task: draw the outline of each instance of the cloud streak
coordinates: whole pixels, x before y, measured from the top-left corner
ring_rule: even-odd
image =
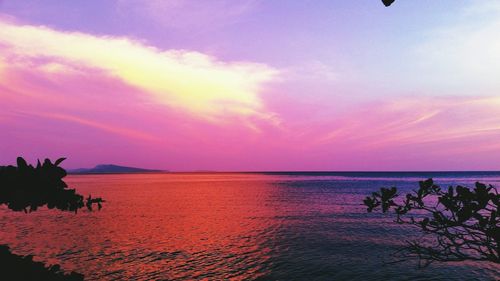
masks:
[[[67,122],[74,123],[82,125],[101,130],[107,132],[120,135],[129,138],[133,138],[142,140],[147,141],[153,141],[158,139],[148,134],[138,131],[130,129],[107,125],[99,122],[65,114],[57,113],[30,113],[30,115],[52,119],[59,120]]]
[[[73,69],[86,69],[86,71],[101,71],[147,93],[154,101],[208,120],[216,120],[228,115],[264,118],[272,118],[273,114],[267,112],[260,96],[266,83],[272,81],[278,74],[277,70],[266,65],[249,62],[225,62],[203,53],[183,50],[161,50],[138,41],[124,37],[96,36],[78,32],[64,32],[41,26],[20,25],[0,20],[0,47],[2,51],[2,59],[21,67],[30,68],[34,66],[49,73],[67,74]]]
[[[432,144],[436,146],[430,151],[439,151],[438,147],[446,148],[447,144],[454,141],[460,141],[463,152],[467,152],[467,142],[472,139],[490,142],[496,140],[489,138],[493,135],[500,135],[500,116],[496,110],[500,104],[500,97],[472,97],[470,98],[426,98],[414,99],[410,98],[395,100],[391,102],[372,103],[338,121],[337,128],[319,139],[319,143],[333,145],[339,142],[349,142],[351,146],[369,150],[402,146],[415,146],[425,144]]]
[[[214,0],[201,2],[193,0],[151,0],[147,1],[133,0],[118,0],[117,5],[118,11],[130,16],[130,14],[141,16],[146,19],[152,20],[163,27],[168,28],[180,29],[184,30],[190,28],[202,29],[213,28],[237,22],[241,16],[253,10],[258,1],[254,0],[242,0],[238,1],[228,0]]]

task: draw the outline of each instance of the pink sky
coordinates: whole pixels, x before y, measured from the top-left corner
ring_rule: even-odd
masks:
[[[465,1],[399,1],[387,9],[378,1],[261,1],[257,0],[165,1],[49,1],[0,1],[0,123],[1,139],[0,164],[13,164],[20,154],[28,159],[68,157],[65,168],[88,167],[104,163],[179,171],[196,170],[251,171],[286,170],[500,170],[500,60],[500,0],[477,4]]]

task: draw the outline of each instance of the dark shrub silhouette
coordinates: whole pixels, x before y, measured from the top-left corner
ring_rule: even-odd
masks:
[[[76,193],[75,189],[68,189],[66,184],[62,179],[67,175],[65,170],[58,166],[66,158],[61,158],[53,163],[47,158],[42,165],[39,160],[36,167],[29,165],[22,157],[17,157],[17,167],[13,166],[0,166],[0,205],[5,204],[10,210],[27,212],[36,211],[38,208],[46,205],[50,209],[55,208],[64,211],[76,211],[85,206],[90,210],[95,202],[100,209],[103,199],[87,197],[85,204],[83,196]]]
[[[33,261],[31,256],[20,256],[12,254],[9,250],[8,246],[4,245],[0,245],[0,259],[1,265],[0,280],[18,281],[42,280],[59,281],[79,281],[84,280],[84,275],[74,272],[68,273],[66,274],[60,270],[58,265],[47,267],[42,263]]]
[[[101,210],[103,200],[100,198],[93,198],[90,196],[86,199],[81,195],[76,193],[75,189],[69,189],[63,178],[67,175],[65,170],[58,165],[66,158],[61,158],[53,163],[47,158],[42,164],[39,160],[35,168],[29,164],[21,157],[17,157],[17,167],[13,166],[0,166],[0,205],[6,205],[11,211],[24,211],[25,213],[36,211],[39,207],[46,206],[50,209],[57,209],[63,211],[71,211],[76,213],[80,208],[87,207],[90,211],[95,203],[98,207]],[[25,281],[32,280],[83,280],[83,275],[73,272],[69,274],[64,274],[57,265],[46,267],[40,262],[34,262],[31,255],[24,257],[12,254],[7,246],[0,244],[0,280],[21,280]]]
[[[426,266],[435,260],[443,262],[473,260],[500,263],[500,195],[492,185],[487,185],[477,182],[472,190],[463,186],[450,187],[444,190],[434,183],[432,179],[419,182],[419,189],[407,194],[399,203],[395,201],[398,196],[396,187],[388,188],[381,188],[380,192],[375,192],[364,200],[368,212],[381,209],[385,213],[393,210],[397,223],[410,225],[419,228],[424,234],[421,240],[413,241],[407,241],[408,245],[395,254],[401,261],[410,258],[418,258],[420,266]]]

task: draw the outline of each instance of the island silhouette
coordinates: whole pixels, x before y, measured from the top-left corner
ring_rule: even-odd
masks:
[[[80,168],[76,169],[68,170],[68,173],[73,174],[109,174],[118,173],[116,174],[125,173],[147,173],[164,172],[168,172],[168,170],[162,170],[148,169],[133,167],[123,166],[111,164],[99,164],[92,168]]]

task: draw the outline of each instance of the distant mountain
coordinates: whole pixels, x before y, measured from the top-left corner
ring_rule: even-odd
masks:
[[[120,173],[146,173],[161,172],[165,172],[167,171],[159,170],[154,170],[146,169],[131,167],[121,166],[109,164],[101,164],[99,165],[98,165],[93,168],[84,168],[69,170],[68,172],[71,174],[97,174]]]

